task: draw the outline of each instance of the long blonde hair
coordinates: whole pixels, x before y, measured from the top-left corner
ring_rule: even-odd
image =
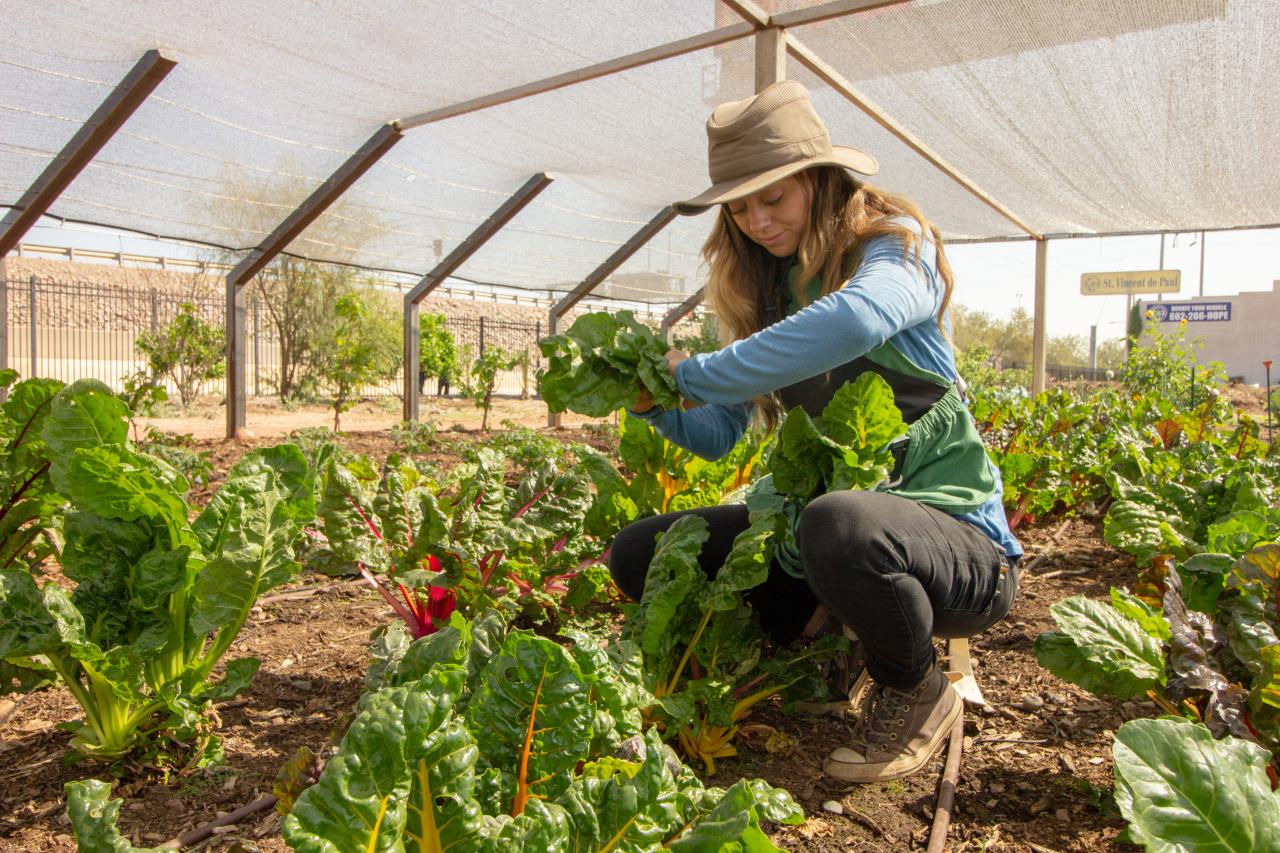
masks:
[[[799,267],[795,281],[801,287],[816,276],[820,277],[822,297],[843,287],[858,267],[866,243],[873,238],[893,234],[903,242],[904,258],[913,257],[919,268],[923,234],[931,238],[936,250],[936,268],[945,288],[937,318],[938,327],[948,339],[943,321],[953,290],[953,274],[944,252],[940,233],[910,198],[857,182],[841,167],[821,166],[797,174],[810,199],[809,224],[801,238],[795,260]],[[719,322],[723,345],[746,337],[785,317],[788,298],[787,270],[791,260],[777,258],[741,232],[725,204],[701,252],[709,267],[706,301]],[[774,398],[758,398],[755,402],[769,429],[776,425],[780,407]],[[919,226],[920,234],[892,218],[902,216],[913,218]],[[804,293],[796,293],[796,302],[803,304]]]

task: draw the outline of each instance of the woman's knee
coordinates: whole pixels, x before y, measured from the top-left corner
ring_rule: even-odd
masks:
[[[803,565],[811,581],[819,581],[826,572],[838,572],[845,577],[862,572],[881,574],[892,570],[893,556],[884,535],[884,515],[893,508],[885,505],[883,499],[891,496],[862,491],[839,491],[825,494],[812,501],[801,513],[797,529],[797,538]]]

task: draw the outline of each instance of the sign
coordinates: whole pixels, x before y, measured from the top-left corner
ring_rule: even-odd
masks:
[[[1146,271],[1087,273],[1081,275],[1081,294],[1086,295],[1115,295],[1161,293],[1176,293],[1180,291],[1180,270],[1154,270]]]
[[[1152,313],[1153,319],[1160,322],[1175,323],[1184,320],[1191,322],[1220,321],[1230,321],[1232,317],[1232,304],[1229,300],[1217,302],[1181,303],[1158,302],[1145,304],[1145,308]]]

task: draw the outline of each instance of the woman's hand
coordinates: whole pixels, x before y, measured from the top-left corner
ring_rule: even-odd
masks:
[[[667,351],[665,355],[669,369],[673,376],[676,374],[676,369],[679,363],[689,358],[688,354],[680,350],[672,348]],[[681,403],[681,407],[686,410],[698,407],[703,404],[684,399]]]
[[[637,396],[635,404],[631,411],[637,414],[642,414],[653,408],[655,404],[651,393],[646,389],[640,391]]]

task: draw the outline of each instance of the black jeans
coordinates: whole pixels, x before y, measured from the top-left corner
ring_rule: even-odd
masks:
[[[934,662],[933,637],[968,637],[980,632],[1009,613],[1017,588],[1017,567],[986,535],[970,525],[917,502],[883,493],[842,491],[818,497],[801,513],[798,536],[805,579],[796,579],[775,565],[767,581],[745,597],[760,616],[762,627],[780,642],[796,638],[819,602],[826,604],[833,615],[856,633],[866,649],[870,674],[880,684],[907,690],[919,683]],[[672,513],[636,522],[619,533],[611,551],[610,568],[618,587],[638,601],[657,536],[684,513]],[[700,556],[700,565],[711,577],[722,564],[734,537],[747,527],[747,510],[741,505],[692,510],[709,522],[711,535]]]

